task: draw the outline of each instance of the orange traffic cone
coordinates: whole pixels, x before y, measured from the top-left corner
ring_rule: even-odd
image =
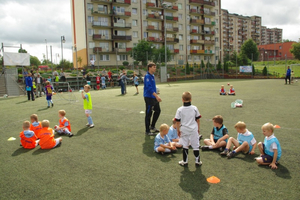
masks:
[[[214,176],[210,176],[212,177],[207,178],[207,182],[216,184],[220,182],[220,179]]]

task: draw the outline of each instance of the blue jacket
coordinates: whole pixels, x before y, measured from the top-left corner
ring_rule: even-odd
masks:
[[[291,74],[291,69],[288,69],[286,75],[286,76],[290,76]]]
[[[144,78],[144,97],[153,98],[155,99],[155,96],[153,95],[154,91],[156,94],[156,86],[155,79],[154,75],[151,75],[148,71]]]
[[[33,81],[32,77],[27,76],[25,79],[25,82],[26,86],[32,87],[33,85]]]

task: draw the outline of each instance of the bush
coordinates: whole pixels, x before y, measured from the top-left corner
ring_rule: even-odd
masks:
[[[119,69],[122,70],[126,68],[124,66],[120,66]]]
[[[70,76],[75,77],[78,75],[76,74],[70,74]]]
[[[252,65],[253,69],[252,67],[252,73],[254,77],[255,75],[255,69],[254,65]]]
[[[134,61],[134,66],[138,65],[139,63],[139,61]]]
[[[123,64],[123,66],[128,66],[129,64],[129,62],[128,61],[124,61]]]
[[[266,76],[267,76],[267,69],[266,65],[263,69],[263,75]]]
[[[190,74],[190,69],[188,61],[186,64],[186,74]]]

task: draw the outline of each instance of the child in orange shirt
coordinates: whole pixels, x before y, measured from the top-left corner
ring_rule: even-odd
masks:
[[[37,137],[38,139],[39,137],[39,132],[42,128],[41,124],[38,120],[38,118],[37,114],[32,114],[30,117],[31,122],[30,129],[30,130],[34,132]]]
[[[53,129],[49,128],[50,124],[51,123],[47,120],[43,120],[41,124],[42,124],[42,130],[41,128],[39,135],[40,133],[40,140],[39,144],[41,147],[41,149],[50,149],[54,148],[60,144],[61,144],[62,138],[60,137],[56,139],[54,139],[54,133]]]
[[[39,141],[33,131],[29,130],[30,126],[30,122],[28,121],[24,121],[23,124],[23,130],[24,131],[20,132],[20,141],[22,146],[27,149],[32,149],[36,147],[39,143]]]
[[[71,132],[71,126],[69,120],[65,117],[66,113],[65,110],[59,110],[58,113],[59,119],[60,117],[59,122],[59,126],[56,125],[54,128],[56,132],[60,134],[60,135],[65,134],[66,134],[70,137],[74,136],[73,135]]]

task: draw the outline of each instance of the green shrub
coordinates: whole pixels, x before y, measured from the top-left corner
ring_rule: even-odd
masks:
[[[128,61],[124,61],[123,64],[124,66],[128,66],[129,64],[129,62]]]
[[[76,74],[70,74],[70,76],[75,77],[78,75]]]
[[[263,75],[266,76],[267,76],[268,71],[267,73],[267,69],[266,65],[263,69]]]

